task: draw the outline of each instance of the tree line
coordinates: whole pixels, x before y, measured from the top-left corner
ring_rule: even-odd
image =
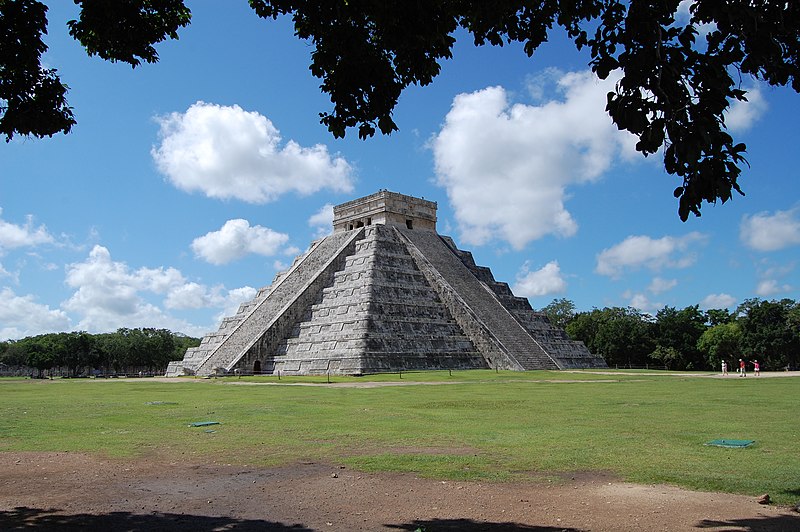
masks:
[[[563,298],[554,300],[542,310],[554,324],[564,328],[572,340],[581,340],[592,353],[603,356],[610,367],[644,367],[650,365],[659,365],[675,370],[710,370],[720,368],[722,361],[727,361],[730,367],[737,367],[740,358],[750,362],[758,360],[762,369],[772,370],[797,369],[800,365],[800,304],[792,299],[766,300],[755,298],[746,300],[732,312],[725,309],[700,310],[698,304],[681,309],[666,306],[653,315],[628,307],[609,307],[576,313],[573,301]]]
[[[112,333],[92,334],[85,332],[70,332],[48,333],[0,343],[0,366],[6,366],[6,370],[27,373],[35,370],[38,377],[54,373],[74,377],[96,374],[114,374],[163,373],[169,361],[182,359],[187,348],[199,345],[200,340],[164,329],[146,328],[121,328]]]
[[[673,370],[717,370],[724,359],[733,368],[740,357],[749,361],[758,360],[764,370],[800,369],[800,304],[792,299],[766,300],[755,298],[746,300],[732,312],[726,309],[701,310],[695,305],[680,309],[666,306],[653,315],[628,307],[608,307],[577,313],[573,301],[561,297],[541,309],[554,325],[565,329],[570,338],[583,342],[592,353],[602,356],[610,367],[642,367],[659,364]],[[182,359],[187,348],[199,345],[200,340],[164,329],[144,328],[135,329],[121,328],[112,333],[60,332],[28,337],[19,340],[0,342],[0,367],[35,370],[38,377],[54,372],[70,376],[85,376],[93,373],[112,374],[163,373],[169,361]]]

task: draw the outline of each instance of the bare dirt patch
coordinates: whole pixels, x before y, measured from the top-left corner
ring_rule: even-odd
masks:
[[[433,531],[522,531],[593,530],[608,531],[671,530],[779,531],[800,530],[800,515],[787,508],[759,505],[754,497],[694,492],[666,486],[643,486],[621,482],[598,473],[578,474],[549,482],[501,483],[435,481],[404,474],[367,474],[328,464],[304,463],[278,468],[263,468],[211,463],[177,463],[158,460],[116,461],[78,453],[5,453],[0,453],[0,530],[120,530],[209,531],[213,530],[336,531],[418,530]]]

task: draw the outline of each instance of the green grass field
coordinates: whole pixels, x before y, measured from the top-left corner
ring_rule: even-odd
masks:
[[[306,460],[330,462],[368,471],[403,471],[436,478],[493,481],[552,478],[573,472],[603,471],[633,482],[673,484],[696,489],[757,495],[768,492],[777,503],[794,504],[800,499],[800,378],[740,378],[714,379],[629,372],[600,375],[587,373],[470,371],[411,373],[354,378],[332,377],[332,382],[442,382],[451,384],[361,388],[330,386],[255,386],[248,383],[280,383],[275,377],[158,382],[145,379],[47,381],[0,379],[0,451],[85,451],[115,457],[274,465]],[[756,440],[756,444],[743,450],[704,446],[705,442],[719,438]],[[280,384],[326,382],[326,377],[281,379]],[[188,427],[197,421],[216,421],[221,424],[208,427]]]

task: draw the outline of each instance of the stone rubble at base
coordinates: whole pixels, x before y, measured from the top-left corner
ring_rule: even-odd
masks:
[[[225,318],[217,331],[206,335],[198,347],[188,349],[182,361],[170,362],[166,376],[257,373],[289,375],[358,374],[434,369],[474,369],[483,368],[521,370],[607,367],[603,359],[590,353],[583,343],[570,340],[564,331],[553,326],[544,314],[533,311],[526,298],[515,297],[506,283],[497,282],[488,268],[476,265],[470,252],[459,250],[451,238],[436,234],[436,203],[383,190],[375,194],[334,207],[334,233],[316,241],[286,271],[278,274],[271,285],[261,289],[253,300],[243,303],[235,316]]]

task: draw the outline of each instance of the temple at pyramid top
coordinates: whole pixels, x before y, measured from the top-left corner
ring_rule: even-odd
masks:
[[[374,194],[344,203],[334,207],[334,217],[333,224],[335,232],[349,231],[361,227],[375,224],[384,225],[391,225],[410,229],[436,232],[436,214],[437,206],[436,202],[384,190]]]
[[[452,238],[436,233],[436,202],[384,190],[334,207],[334,233],[311,243],[286,271],[277,274],[271,285],[261,288],[252,300],[242,303],[236,315],[224,319],[217,331],[206,334],[199,347],[188,349],[183,360],[169,363],[167,376],[224,374],[228,372],[307,375],[312,374],[361,374],[430,369],[472,369],[485,368],[519,370],[607,367],[603,359],[590,353],[584,344],[570,340],[564,331],[552,325],[545,314],[533,310],[526,298],[516,297],[506,283],[496,281],[489,268],[476,265],[471,252],[460,250]]]

